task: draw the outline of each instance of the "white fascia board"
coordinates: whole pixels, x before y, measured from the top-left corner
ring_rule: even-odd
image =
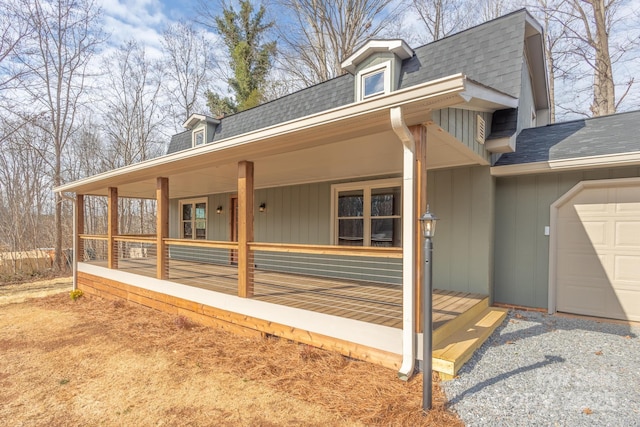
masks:
[[[472,83],[462,74],[457,74],[427,82],[370,99],[356,102],[318,113],[232,137],[219,141],[188,149],[99,174],[54,188],[53,192],[75,192],[78,187],[94,184],[108,185],[110,181],[134,172],[140,172],[164,167],[181,162],[186,162],[199,156],[253,143],[261,140],[285,135],[323,125],[335,123],[345,119],[354,118],[416,102],[426,101],[443,96],[449,96],[461,93]],[[156,176],[165,176],[161,172]],[[112,182],[116,186],[121,182]],[[141,179],[148,179],[153,177],[149,176]],[[458,103],[454,100],[452,104]]]
[[[467,79],[465,91],[460,95],[466,102],[471,103],[474,99],[493,104],[498,108],[495,109],[506,108],[518,108],[518,99],[486,86],[474,82]]]
[[[190,129],[199,123],[203,121],[207,123],[218,124],[221,122],[219,120],[212,117],[200,114],[193,113],[182,125],[186,129]]]
[[[511,135],[513,136],[492,139],[486,140],[484,145],[487,150],[492,153],[505,153],[514,152],[516,148],[516,135]]]
[[[578,170],[602,168],[640,165],[640,151],[635,152],[623,153],[575,158],[511,165],[497,166],[491,167],[491,175],[499,177],[543,173],[555,172],[567,170]]]
[[[357,65],[370,55],[376,52],[390,52],[392,53],[402,60],[407,59],[412,57],[414,53],[412,49],[402,39],[398,39],[394,40],[370,40],[364,45],[341,63],[341,68],[354,75]]]

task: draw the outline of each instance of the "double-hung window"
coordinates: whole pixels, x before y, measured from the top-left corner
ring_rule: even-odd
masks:
[[[401,184],[400,179],[389,179],[359,183],[337,184],[332,186],[333,202],[333,240],[336,245],[355,246],[401,247],[402,230],[401,209],[402,205]]]
[[[205,240],[207,236],[206,230],[207,226],[207,198],[201,198],[199,199],[180,200],[180,228],[181,238],[186,239],[190,239]]]

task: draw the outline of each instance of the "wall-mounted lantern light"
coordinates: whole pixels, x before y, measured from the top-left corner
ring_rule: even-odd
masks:
[[[266,211],[266,204],[267,203],[263,202],[259,205],[259,212],[263,213],[264,212]]]
[[[216,210],[217,215],[218,214],[222,214],[223,210],[223,207],[220,205],[219,205]]]

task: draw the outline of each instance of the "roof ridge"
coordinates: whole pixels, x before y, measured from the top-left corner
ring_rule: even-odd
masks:
[[[480,23],[464,29],[460,31],[446,36],[441,38],[424,44],[413,48],[415,50],[434,44],[465,33],[486,25],[492,24],[500,20],[505,19],[512,16],[520,13],[524,13],[529,14],[527,8],[521,8],[484,22]]]

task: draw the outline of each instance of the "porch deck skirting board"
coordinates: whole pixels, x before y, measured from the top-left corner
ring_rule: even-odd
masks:
[[[333,351],[358,359],[378,364],[393,369],[398,369],[401,362],[402,340],[402,330],[386,326],[251,299],[243,298],[200,288],[111,269],[85,263],[78,263],[78,287],[88,293],[108,298],[122,298],[166,312],[181,314],[200,322],[249,334],[253,331],[270,334]]]

